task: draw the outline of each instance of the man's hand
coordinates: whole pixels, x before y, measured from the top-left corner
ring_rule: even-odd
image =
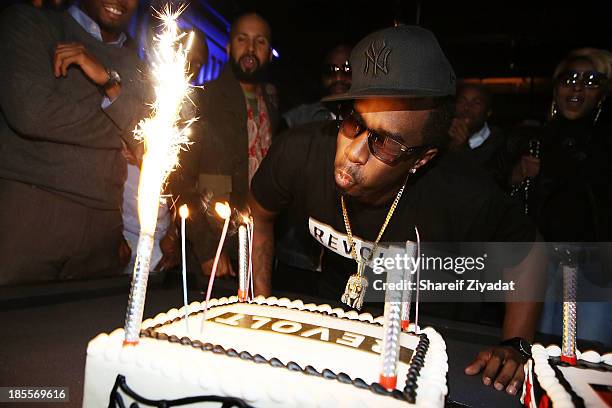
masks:
[[[488,386],[494,384],[495,389],[499,391],[505,389],[508,394],[515,395],[524,382],[524,373],[523,369],[524,359],[517,350],[507,346],[498,346],[480,352],[477,356],[465,369],[466,375],[475,375],[483,371],[482,379],[484,384]]]
[[[452,121],[451,126],[449,130],[450,140],[450,146],[453,148],[463,147],[467,146],[468,140],[470,136],[470,133],[468,129],[468,125],[466,120],[458,118],[454,118]]]
[[[99,87],[107,83],[109,76],[105,68],[97,59],[87,52],[86,48],[81,43],[59,43],[55,49],[54,62],[54,75],[59,78],[61,76],[66,77],[69,65],[75,64],[79,66],[87,77]]]
[[[226,254],[222,252],[218,262],[217,268],[215,274],[215,278],[230,277],[235,277],[236,273],[233,269],[231,262],[229,258]],[[215,259],[211,259],[206,261],[201,264],[201,269],[203,274],[207,276],[211,276],[214,260]]]
[[[527,154],[524,154],[514,168],[511,177],[511,184],[514,185],[519,184],[527,178],[531,178],[535,177],[539,175],[541,163],[540,159],[539,159]]]
[[[156,271],[163,271],[179,265],[181,257],[179,241],[175,228],[171,225],[166,234],[160,241],[160,248],[162,253],[162,257],[154,269]]]

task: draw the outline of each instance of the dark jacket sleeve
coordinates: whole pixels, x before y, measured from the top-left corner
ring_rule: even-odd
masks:
[[[111,112],[108,116],[74,100],[59,91],[57,85],[61,79],[55,78],[53,71],[53,59],[55,44],[61,40],[60,35],[47,14],[30,6],[21,5],[8,8],[0,18],[0,97],[0,106],[10,126],[21,135],[28,138],[95,148],[116,148],[117,141],[98,129],[114,125],[109,118],[113,116],[112,112],[122,109],[126,110],[122,119],[117,115],[115,124],[120,127],[129,125],[124,116],[131,114],[123,102],[128,100],[129,89],[124,89],[120,98],[113,103]]]
[[[133,136],[133,131],[141,120],[145,117],[149,110],[145,102],[153,102],[153,96],[152,87],[148,86],[145,80],[145,66],[140,61],[136,61],[140,67],[139,72],[141,74],[134,78],[130,78],[121,81],[121,94],[108,107],[103,110],[106,114],[119,129],[121,133],[122,138],[133,151],[135,146],[140,143]]]

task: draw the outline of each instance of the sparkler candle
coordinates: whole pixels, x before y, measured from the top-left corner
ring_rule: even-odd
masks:
[[[249,270],[250,240],[248,228],[250,218],[244,215],[244,222],[240,225],[238,230],[239,244],[239,255],[238,253],[239,268],[238,279],[239,277],[238,297],[239,301],[243,302],[247,300]]]
[[[187,288],[186,265],[186,250],[185,246],[186,232],[186,219],[189,215],[189,211],[187,205],[182,205],[179,209],[179,213],[181,220],[182,259],[182,269],[183,291],[183,295],[185,315],[185,322],[187,334],[189,333],[188,318],[188,311]]]
[[[419,330],[418,322],[419,318],[420,284],[420,272],[421,268],[420,265],[420,235],[417,227],[415,225],[415,233],[417,241],[417,258],[419,262],[417,265],[416,274],[416,288],[415,311],[415,333],[418,334]]]
[[[402,294],[402,290],[393,290],[387,289],[385,293],[384,322],[381,355],[381,370],[379,380],[381,385],[390,391],[395,389],[397,384],[397,369],[400,351],[401,320]],[[399,287],[403,276],[403,270],[387,269],[387,288]]]
[[[151,257],[162,189],[169,173],[175,168],[179,151],[189,142],[188,136],[193,119],[185,121],[181,120],[179,113],[184,102],[188,99],[189,87],[187,72],[187,58],[188,50],[181,45],[180,40],[183,35],[179,32],[176,20],[183,9],[173,13],[168,6],[165,11],[157,16],[163,21],[161,33],[154,38],[152,80],[157,98],[152,104],[152,116],[141,121],[134,132],[136,138],[144,142],[145,149],[140,174],[138,197],[138,210],[141,229],[136,254],[136,259],[125,321],[125,344],[138,344],[143,312]]]
[[[252,216],[249,217],[250,222],[247,226],[247,229],[249,237],[249,260],[248,277],[247,290],[250,286],[250,291],[251,301],[254,297],[254,292],[253,285],[254,287],[253,276],[253,271],[252,254],[253,244],[254,224],[254,220]]]
[[[401,327],[404,331],[408,330],[409,325],[410,321],[410,307],[412,299],[412,291],[410,287],[412,283],[414,274],[416,271],[416,266],[412,270],[408,265],[404,270],[404,280],[407,284],[405,288],[402,293]],[[406,241],[406,254],[413,258],[419,263],[419,257],[415,257],[417,251],[414,244],[410,241]]]
[[[563,278],[563,316],[562,349],[561,360],[572,365],[577,365],[576,348],[576,300],[577,278],[577,269],[575,265],[569,264],[562,264]]]

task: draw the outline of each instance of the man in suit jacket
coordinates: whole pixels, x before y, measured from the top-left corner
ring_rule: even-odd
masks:
[[[202,270],[205,274],[210,272],[218,238],[218,234],[205,216],[199,210],[199,193],[206,189],[214,194],[214,200],[228,200],[233,208],[244,209],[251,179],[269,148],[279,120],[278,108],[263,79],[266,70],[272,59],[270,26],[262,17],[254,13],[248,13],[237,18],[231,26],[229,43],[226,48],[230,58],[218,79],[205,85],[203,89],[198,89],[194,99],[199,112],[199,120],[195,126],[194,144],[180,159],[181,168],[173,176],[171,186],[180,203],[187,203],[192,210],[187,235]],[[217,271],[217,277],[234,273],[229,258],[225,252]]]

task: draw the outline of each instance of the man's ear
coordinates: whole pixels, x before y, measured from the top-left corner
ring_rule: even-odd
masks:
[[[273,50],[271,46],[270,45],[269,54],[269,62],[271,63],[273,59]]]
[[[486,120],[488,120],[491,116],[493,112],[492,108],[491,110],[490,108],[486,113]]]
[[[228,43],[225,48],[226,52],[228,56],[231,56],[230,49],[231,49],[230,44],[231,43]]]
[[[424,166],[437,155],[439,151],[438,148],[429,148],[425,153],[412,167],[416,170]]]

